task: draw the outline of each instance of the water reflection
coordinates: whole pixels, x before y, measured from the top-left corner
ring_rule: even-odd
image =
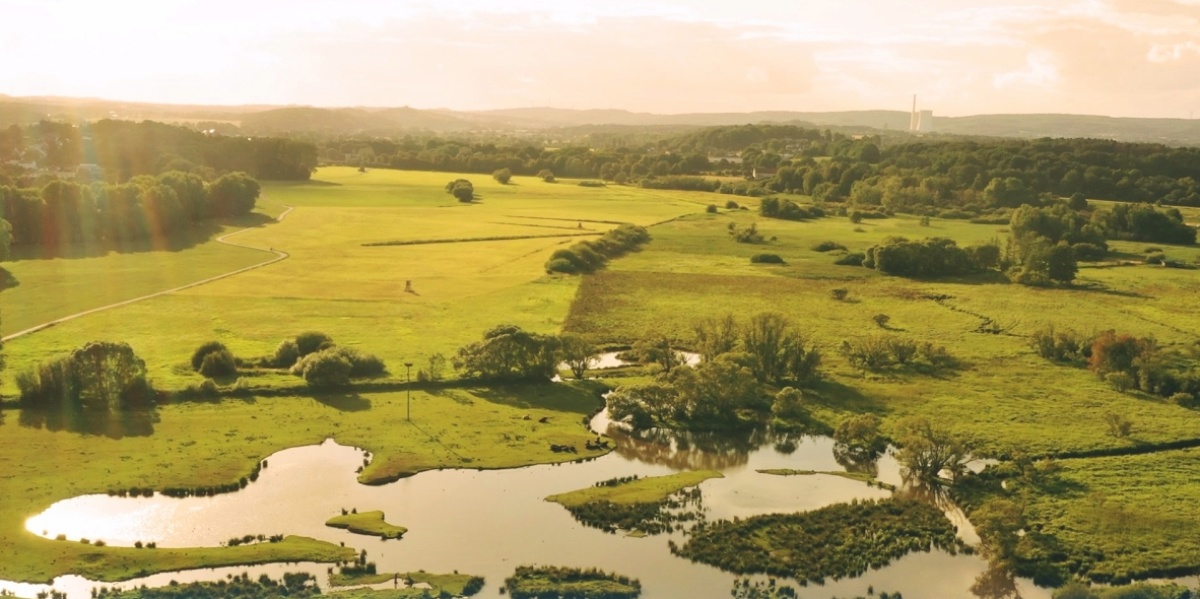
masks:
[[[707,519],[720,519],[816,509],[840,502],[890,496],[890,492],[836,475],[777,476],[756,472],[765,469],[841,471],[831,438],[756,430],[732,436],[709,433],[675,434],[668,431],[629,432],[600,414],[592,422],[596,430],[608,432],[617,449],[611,454],[587,462],[496,471],[450,470],[426,472],[380,487],[358,485],[353,470],[362,462],[362,450],[329,442],[319,446],[294,448],[272,455],[257,482],[238,492],[212,497],[171,498],[162,496],[129,498],[87,496],[61,501],[25,524],[33,534],[101,539],[114,546],[157,540],[160,546],[215,546],[226,539],[247,534],[300,534],[366,550],[381,571],[468,572],[488,579],[480,598],[500,598],[499,584],[520,563],[603,568],[642,579],[645,599],[727,596],[736,576],[671,556],[667,544],[684,540],[677,531],[640,539],[580,526],[562,506],[542,500],[547,496],[577,489],[617,476],[659,476],[683,469],[717,469],[725,475],[699,485]],[[868,586],[902,592],[907,599],[963,597],[988,568],[981,557],[935,551],[910,555],[857,578],[829,581],[818,592],[808,588],[802,595],[816,597],[865,595]],[[385,510],[388,520],[410,528],[401,541],[381,541],[326,527],[323,522],[344,508]],[[902,486],[899,465],[886,453],[873,462],[879,481]],[[67,589],[73,599],[86,599],[92,585],[75,576]],[[1049,597],[1023,580],[1014,581],[1029,599]],[[256,576],[283,566],[234,568]],[[154,584],[187,579],[183,573],[170,573]],[[32,596],[28,588],[17,588],[19,594]]]

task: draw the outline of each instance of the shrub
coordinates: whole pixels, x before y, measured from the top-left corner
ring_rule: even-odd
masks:
[[[803,403],[803,393],[799,390],[789,386],[784,388],[776,394],[771,407],[772,414],[777,417],[787,419],[791,419],[803,417],[806,413]]]
[[[832,289],[830,293],[832,298],[838,301],[842,301],[846,300],[849,294],[849,290],[845,288],[836,288]]]
[[[281,368],[289,368],[294,365],[300,356],[300,350],[295,340],[289,339],[283,341],[277,346],[271,362],[274,367]]]
[[[298,351],[298,357],[303,357],[326,348],[333,346],[333,341],[329,336],[323,333],[315,331],[308,331],[300,334],[295,337],[294,341]]]
[[[1190,409],[1197,407],[1200,402],[1195,394],[1184,392],[1177,392],[1169,397],[1169,400],[1173,403],[1182,407]]]
[[[777,254],[770,254],[762,253],[753,255],[750,259],[751,264],[752,263],[781,264],[785,263],[783,259]]]
[[[548,169],[541,169],[537,175],[540,178],[547,183],[552,183],[556,182],[556,178],[553,172]]]
[[[473,185],[469,180],[463,179],[457,179],[448,183],[445,188],[447,192],[452,195],[461,202],[471,202],[474,197],[474,190]]]
[[[836,259],[834,263],[837,265],[856,266],[863,266],[866,256],[862,253],[850,253]]]
[[[588,180],[578,182],[578,186],[589,187],[596,187],[594,188],[606,187],[606,183],[602,181]]]
[[[836,250],[845,251],[847,248],[842,244],[831,241],[823,241],[813,246],[812,249],[818,252],[827,252]]]
[[[862,222],[864,218],[864,213],[858,210],[854,210],[849,213],[848,217],[851,223],[857,224]]]
[[[221,342],[215,341],[210,341],[203,344],[193,352],[191,359],[191,364],[193,371],[198,371],[206,355],[213,352],[222,351],[228,351],[226,347]]]
[[[737,202],[733,200],[728,200],[725,204],[725,208],[732,210],[741,208]]]
[[[1107,251],[1097,244],[1089,243],[1077,243],[1071,246],[1077,260],[1082,261],[1097,261],[1103,259]]]
[[[327,388],[345,386],[350,382],[350,374],[353,368],[351,363],[342,353],[332,349],[326,349],[306,357],[293,367],[293,373],[303,377],[309,386],[317,388]]]
[[[1104,419],[1108,427],[1110,435],[1117,438],[1124,438],[1129,436],[1132,431],[1132,423],[1127,416],[1110,412],[1105,414]]]
[[[714,204],[709,204],[706,208],[706,213],[714,214],[718,212],[718,207]]]
[[[1111,372],[1103,376],[1105,381],[1117,391],[1123,393],[1136,385],[1136,381],[1132,375],[1126,372]]]
[[[887,328],[890,321],[890,316],[886,314],[879,313],[874,315],[872,319],[875,324],[881,328]]]
[[[734,223],[729,223],[733,226],[729,229],[729,233],[733,236],[734,240],[739,243],[756,244],[765,243],[764,237],[758,232],[756,223],[751,223],[746,229],[738,229]]]
[[[213,351],[205,355],[199,368],[198,373],[210,379],[218,377],[232,376],[237,373],[236,361],[232,353],[227,349],[220,349],[222,350]]]
[[[386,367],[383,361],[375,355],[363,352],[356,349],[340,347],[333,350],[347,359],[351,365],[351,370],[349,374],[350,378],[361,378],[382,376],[387,372]]]
[[[512,175],[511,169],[506,168],[496,170],[492,174],[493,178],[498,182],[505,185],[509,183],[511,179]]]

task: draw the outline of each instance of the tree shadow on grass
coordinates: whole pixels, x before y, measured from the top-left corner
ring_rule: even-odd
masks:
[[[12,273],[1,267],[0,268],[0,291],[18,286],[20,283],[18,279]]]
[[[826,407],[856,413],[868,412],[882,415],[886,410],[884,404],[879,399],[864,394],[859,390],[837,381],[829,380],[823,380],[814,385],[815,396],[812,403]]]
[[[352,391],[346,391],[344,392],[333,392],[315,393],[311,395],[314,400],[322,404],[340,411],[347,412],[357,412],[371,409],[372,404],[370,400]]]
[[[568,383],[537,382],[525,383],[499,383],[492,386],[469,389],[473,394],[487,401],[524,409],[538,409],[585,414],[590,414],[600,407],[599,390],[605,388],[601,385],[585,381]]]
[[[254,212],[249,214],[229,219],[202,221],[189,229],[172,234],[170,238],[165,240],[152,238],[133,240],[109,241],[99,240],[90,242],[65,244],[58,246],[17,247],[13,249],[10,261],[35,260],[58,258],[72,259],[102,257],[111,252],[123,254],[162,251],[178,252],[190,249],[207,242],[220,234],[225,226],[231,226],[247,228],[258,228],[278,221],[266,214]]]
[[[1120,297],[1145,299],[1151,297],[1140,293],[1132,291],[1113,289],[1102,284],[1098,283],[1088,283],[1084,284],[1074,285],[1065,288],[1075,291],[1079,291],[1109,295]]]
[[[27,408],[20,411],[19,424],[24,427],[43,429],[54,432],[61,431],[119,439],[126,437],[150,436],[155,431],[153,426],[159,419],[157,411],[152,409],[136,409],[113,412],[97,410],[48,410]]]

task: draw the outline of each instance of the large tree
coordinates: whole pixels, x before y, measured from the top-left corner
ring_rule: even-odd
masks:
[[[489,380],[547,380],[554,376],[557,367],[559,351],[559,341],[557,337],[528,332],[514,325],[502,325],[493,328],[485,333],[482,341],[469,344],[459,349],[454,359],[454,366],[468,377]]]

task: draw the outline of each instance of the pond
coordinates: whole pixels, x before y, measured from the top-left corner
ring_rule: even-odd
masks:
[[[299,534],[364,549],[382,572],[404,571],[461,572],[484,576],[488,582],[479,597],[498,598],[502,580],[522,564],[597,567],[642,579],[645,599],[727,597],[736,576],[670,555],[667,540],[683,541],[679,533],[637,538],[581,526],[562,506],[542,500],[546,496],[586,487],[600,480],[626,475],[659,476],[680,470],[707,468],[721,471],[725,478],[708,480],[700,485],[708,518],[746,517],[765,513],[810,510],[857,498],[883,498],[891,492],[835,475],[777,476],[755,472],[767,468],[827,471],[845,470],[834,458],[832,438],[772,435],[762,431],[737,437],[652,431],[635,435],[610,423],[602,412],[591,424],[614,439],[616,451],[592,461],[491,471],[447,470],[425,472],[381,487],[357,484],[355,470],[364,460],[364,451],[332,442],[286,450],[271,456],[258,481],[238,492],[212,497],[169,498],[164,496],[125,498],[96,495],[67,499],[26,520],[32,533],[50,537],[101,539],[111,546],[131,546],[137,541],[157,543],[159,547],[217,546],[223,541],[248,534]],[[970,597],[970,587],[987,566],[981,557],[937,551],[909,555],[866,575],[799,590],[802,597],[865,596],[868,590],[902,592],[907,599]],[[323,523],[343,509],[384,510],[388,521],[410,529],[402,540],[381,540],[327,527]],[[174,572],[119,584],[123,587],[223,578],[227,573],[279,574],[285,571],[310,571],[327,585],[327,564],[291,564]],[[76,599],[86,599],[95,584],[76,576],[58,578],[52,586]],[[901,485],[899,466],[886,454],[876,465],[880,481]],[[30,597],[47,587],[0,582],[0,588]],[[1026,599],[1048,598],[1050,593],[1020,579],[1020,590]],[[968,522],[956,515],[963,540],[975,541]]]

